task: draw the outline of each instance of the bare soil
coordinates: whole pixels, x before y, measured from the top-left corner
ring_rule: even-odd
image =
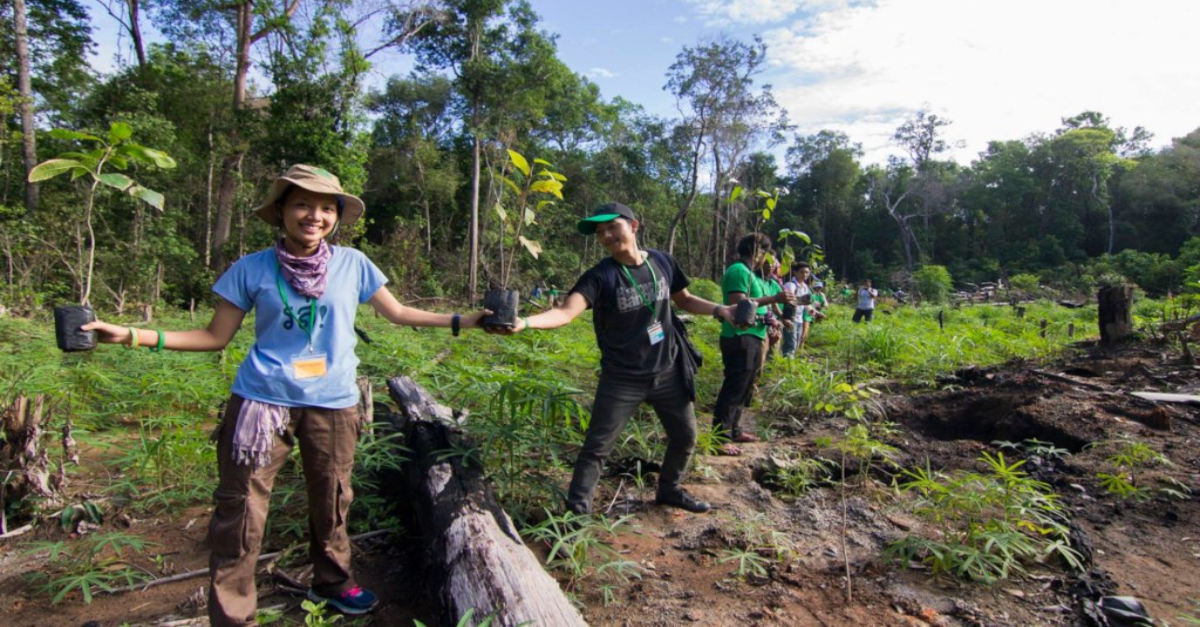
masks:
[[[1179,616],[1200,611],[1190,600],[1200,598],[1200,414],[1197,406],[1157,404],[1130,397],[1128,391],[1193,393],[1200,388],[1200,369],[1154,348],[1136,347],[1110,352],[1083,346],[1072,358],[1056,364],[1013,364],[1001,369],[962,371],[939,391],[893,390],[881,403],[887,417],[901,428],[888,443],[898,448],[902,466],[981,470],[980,452],[996,449],[995,441],[1039,440],[1071,452],[1063,457],[1030,455],[1025,468],[1055,489],[1071,511],[1077,546],[1088,558],[1088,571],[1074,574],[1056,562],[1033,566],[1027,575],[989,585],[934,578],[918,566],[883,563],[883,548],[908,533],[930,533],[909,510],[910,500],[879,483],[856,482],[844,502],[836,485],[812,490],[797,499],[782,499],[758,482],[769,457],[791,449],[813,454],[820,436],[838,436],[846,426],[843,418],[793,417],[798,427],[770,442],[745,445],[743,456],[701,458],[721,479],[696,480],[688,489],[714,504],[714,512],[698,515],[654,505],[651,491],[639,492],[628,481],[606,480],[596,502],[633,517],[614,542],[621,554],[643,567],[642,579],[612,587],[607,605],[600,584],[585,579],[572,591],[583,603],[589,624],[620,626],[733,625],[1091,625],[1080,601],[1108,594],[1134,596],[1144,603],[1153,619],[1179,624]],[[102,595],[87,606],[75,595],[54,607],[25,581],[22,574],[39,568],[39,558],[24,554],[31,540],[61,538],[61,532],[45,529],[0,544],[0,624],[16,626],[157,624],[201,614],[205,577],[115,596]],[[355,565],[359,580],[382,596],[382,610],[360,624],[409,626],[413,618],[436,625],[414,558],[414,543],[377,538],[358,543]],[[205,533],[210,508],[197,507],[166,519],[110,521],[170,548],[165,574],[206,567]],[[1150,501],[1127,501],[1106,493],[1097,478],[1112,451],[1092,443],[1111,441],[1127,435],[1155,447],[1173,463],[1137,471],[1137,482],[1155,491]],[[745,525],[757,525],[785,534],[794,546],[794,558],[772,562],[767,577],[737,578],[733,563],[719,561]],[[298,598],[268,572],[260,576],[260,606],[284,605],[291,620],[301,621]],[[1171,498],[1156,490],[1167,476],[1192,488],[1186,499]],[[303,579],[302,566],[290,575]],[[847,590],[846,563],[852,573]]]

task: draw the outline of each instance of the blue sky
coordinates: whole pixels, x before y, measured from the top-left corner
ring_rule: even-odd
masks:
[[[558,34],[559,55],[568,66],[597,83],[607,99],[619,95],[658,115],[674,115],[674,99],[662,89],[668,68],[684,45],[696,45],[721,33],[747,41],[757,33],[768,43],[768,66],[760,80],[771,84],[800,134],[827,128],[842,131],[864,146],[867,161],[880,161],[897,150],[889,138],[897,126],[923,106],[954,122],[946,135],[961,145],[951,156],[967,164],[992,140],[1020,139],[1034,132],[1053,133],[1062,118],[1090,109],[1107,114],[1116,126],[1147,126],[1160,147],[1200,126],[1200,72],[1195,69],[1198,48],[1192,31],[1200,19],[1200,3],[1174,0],[814,0],[531,0],[545,30]],[[97,66],[109,67],[115,46],[112,26],[99,20],[104,11],[93,6],[102,47]],[[407,59],[391,58],[376,64],[376,81],[408,69]]]

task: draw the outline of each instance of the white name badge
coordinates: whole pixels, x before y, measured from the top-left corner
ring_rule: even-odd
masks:
[[[327,355],[324,353],[308,353],[303,355],[299,355],[292,358],[291,362],[293,370],[293,375],[295,379],[304,379],[317,378],[323,376],[327,373]]]
[[[655,345],[662,341],[665,337],[665,334],[661,323],[657,322],[649,326],[647,330],[649,340],[651,345]]]

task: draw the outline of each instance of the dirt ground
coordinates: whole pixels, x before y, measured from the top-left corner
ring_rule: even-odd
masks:
[[[1200,389],[1200,369],[1154,348],[1134,347],[1108,353],[1083,345],[1070,359],[1054,364],[1013,364],[996,370],[965,369],[935,392],[891,389],[880,406],[900,430],[887,442],[898,448],[902,466],[981,470],[980,452],[997,450],[993,442],[1037,439],[1071,453],[1029,457],[1025,468],[1060,494],[1072,516],[1076,546],[1087,556],[1087,573],[1070,573],[1059,563],[1036,565],[1025,575],[988,586],[932,577],[917,565],[906,568],[881,561],[881,550],[907,533],[929,532],[909,510],[910,499],[883,486],[847,492],[843,540],[843,506],[837,486],[812,489],[796,500],[784,500],[759,483],[768,458],[793,449],[813,454],[817,438],[841,434],[845,419],[809,418],[773,441],[747,445],[742,457],[708,457],[699,461],[721,479],[696,480],[688,489],[714,504],[714,512],[698,515],[652,505],[652,493],[632,491],[625,482],[607,481],[596,503],[611,504],[611,514],[632,514],[614,546],[643,568],[643,578],[614,588],[607,604],[599,587],[586,581],[575,590],[589,624],[600,626],[751,625],[1091,625],[1080,600],[1105,595],[1134,596],[1158,623],[1182,624],[1181,615],[1200,613],[1200,595],[1200,407],[1151,403],[1127,395],[1131,391],[1194,393]],[[24,551],[31,537],[0,542],[0,624],[18,626],[173,624],[200,613],[204,577],[116,596],[99,596],[90,606],[75,597],[54,606],[32,591],[21,575],[38,567],[38,560]],[[414,618],[436,625],[408,544],[375,537],[357,544],[356,571],[362,583],[380,593],[384,607],[363,624],[408,626]],[[1154,488],[1150,501],[1126,501],[1106,493],[1096,474],[1108,470],[1109,448],[1089,445],[1125,436],[1150,444],[1173,463],[1137,471],[1137,483]],[[206,566],[205,532],[209,509],[200,506],[171,519],[124,521],[135,531],[171,548],[169,570],[180,573]],[[733,563],[719,561],[737,531],[749,524],[783,533],[794,548],[790,558],[772,563],[767,577],[736,578]],[[298,599],[266,572],[260,579],[260,605],[284,605],[291,620],[302,621]],[[1157,491],[1167,477],[1192,488],[1192,494],[1173,499]],[[852,600],[846,588],[846,561],[850,562]]]

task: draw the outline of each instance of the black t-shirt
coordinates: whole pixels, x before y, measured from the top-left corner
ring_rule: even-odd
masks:
[[[670,296],[686,288],[691,283],[673,258],[659,251],[648,250],[647,262],[635,267],[625,266],[608,257],[584,273],[570,291],[582,295],[594,311],[593,320],[598,345],[601,352],[601,366],[604,373],[624,377],[654,376],[670,368],[676,356],[673,334]],[[648,329],[656,321],[663,326],[663,340],[652,345]],[[643,301],[642,295],[653,300],[654,314]],[[658,282],[655,287],[649,263],[653,263]],[[630,276],[640,289],[641,295],[630,281]]]

